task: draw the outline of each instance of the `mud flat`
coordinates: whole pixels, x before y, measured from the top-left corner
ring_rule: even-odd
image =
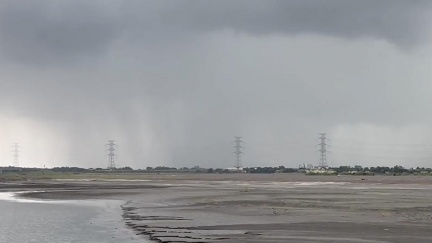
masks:
[[[22,196],[50,199],[82,199],[89,198],[120,199],[126,202],[122,207],[124,222],[139,235],[143,235],[143,240],[149,238],[157,242],[355,242],[432,242],[432,178],[409,176],[400,177],[382,176],[365,177],[349,176],[341,176],[267,175],[230,174],[223,175],[148,175],[139,180],[118,180],[46,181],[0,184],[0,190],[19,191],[32,190],[36,192],[22,194]]]

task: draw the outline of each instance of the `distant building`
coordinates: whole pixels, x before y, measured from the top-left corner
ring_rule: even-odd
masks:
[[[231,168],[227,168],[225,169],[231,172],[237,172],[238,171],[243,172],[244,170],[244,168],[242,167],[238,168],[234,167],[229,167]]]
[[[304,163],[300,165],[299,164],[299,169],[310,170],[314,168],[313,164],[308,164]]]

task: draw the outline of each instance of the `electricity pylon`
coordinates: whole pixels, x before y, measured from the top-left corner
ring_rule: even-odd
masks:
[[[327,159],[326,155],[327,149],[326,139],[327,141],[326,134],[327,133],[320,133],[320,138],[319,136],[320,141],[321,141],[319,145],[320,147],[319,151],[320,153],[320,157],[319,166],[320,168],[324,168],[328,166],[327,163]]]
[[[235,167],[236,167],[239,172],[241,167],[242,169],[241,160],[241,155],[243,154],[242,150],[245,148],[242,145],[243,141],[242,140],[241,141],[242,137],[233,137],[235,138],[234,143],[235,141],[235,145],[234,147],[235,151],[234,151],[236,163]]]
[[[115,145],[115,140],[108,140],[108,145],[107,143],[109,153],[108,154],[108,169],[115,169],[115,158],[116,156],[115,152],[116,148],[115,150],[116,143]]]

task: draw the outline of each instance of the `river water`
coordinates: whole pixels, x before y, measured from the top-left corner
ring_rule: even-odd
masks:
[[[122,212],[120,205],[125,202],[114,200],[94,200],[52,201],[32,200],[16,198],[13,193],[6,193],[0,192],[0,242],[39,242],[57,242],[66,243],[70,242],[83,243],[87,242],[91,243],[120,242],[124,243],[149,242],[142,236],[138,236],[131,230],[126,228],[121,216]]]

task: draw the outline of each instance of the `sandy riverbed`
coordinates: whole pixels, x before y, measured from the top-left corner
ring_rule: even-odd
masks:
[[[139,180],[91,180],[43,181],[0,184],[0,191],[40,191],[24,194],[22,196],[46,199],[121,199],[128,202],[122,206],[124,222],[127,226],[132,228],[145,239],[151,238],[160,242],[397,242],[432,242],[432,177],[408,176],[401,177],[381,176],[362,177],[352,176],[340,176],[268,175],[233,174],[221,175],[204,175],[145,175]]]

